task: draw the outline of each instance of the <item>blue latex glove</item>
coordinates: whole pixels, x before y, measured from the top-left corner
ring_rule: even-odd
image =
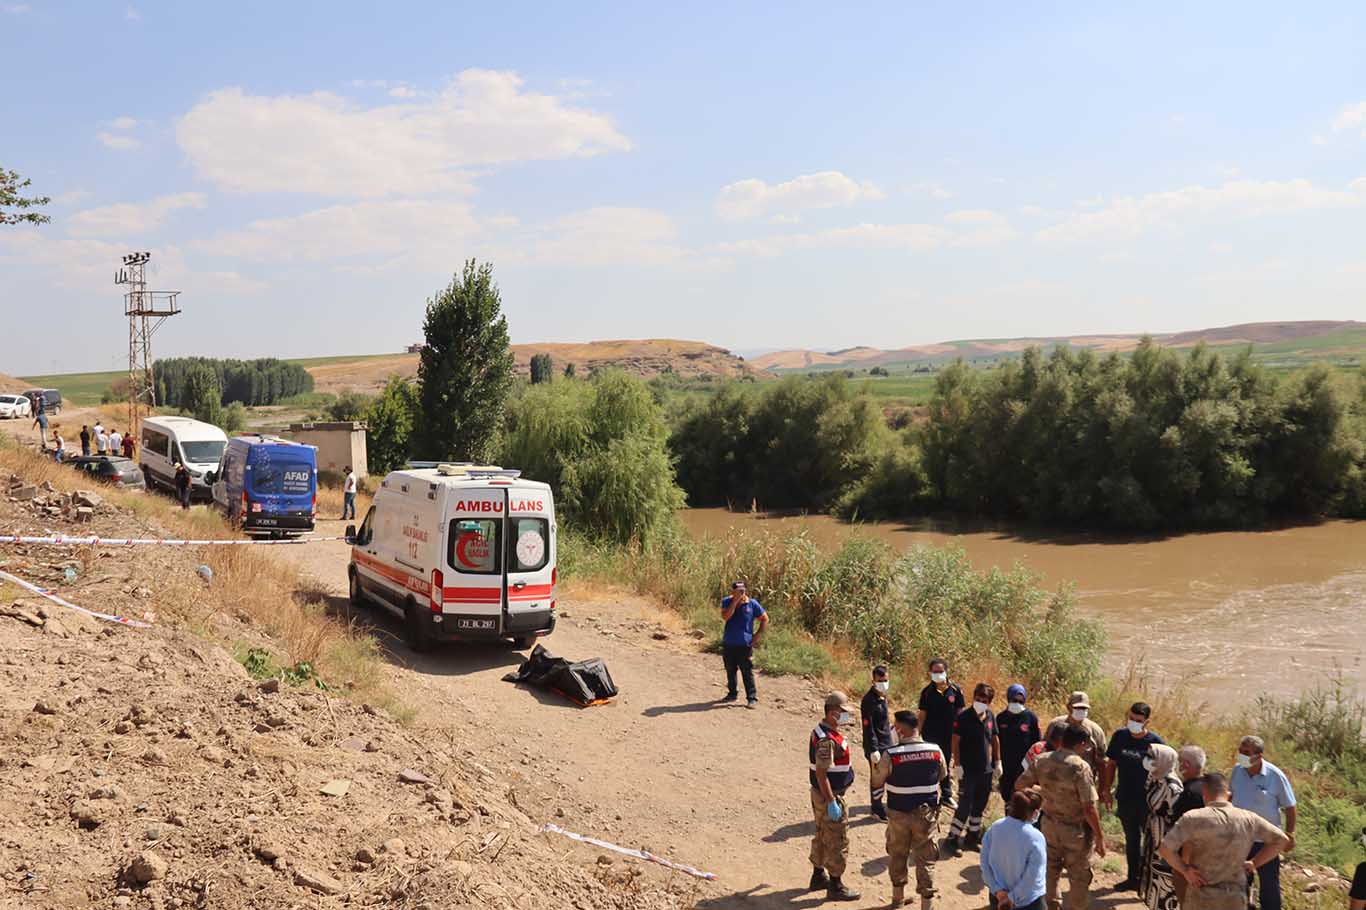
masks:
[[[833,800],[828,803],[827,810],[828,818],[832,821],[837,822],[842,818],[843,812],[841,808],[837,802]]]

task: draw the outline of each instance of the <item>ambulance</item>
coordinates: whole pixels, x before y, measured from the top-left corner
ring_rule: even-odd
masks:
[[[348,570],[350,599],[354,606],[376,605],[403,620],[405,642],[415,651],[426,651],[439,641],[512,640],[519,649],[531,648],[538,637],[549,635],[555,627],[556,546],[557,532],[551,491],[548,484],[522,479],[518,470],[461,463],[415,463],[385,476],[361,525],[345,529],[352,548]]]

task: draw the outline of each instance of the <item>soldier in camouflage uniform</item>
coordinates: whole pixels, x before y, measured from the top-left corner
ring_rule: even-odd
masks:
[[[1089,735],[1084,748],[1076,749],[1077,753],[1090,765],[1096,782],[1100,780],[1106,757],[1108,738],[1103,728],[1089,717],[1090,706],[1088,694],[1083,691],[1073,691],[1067,701],[1067,713],[1052,719],[1048,724],[1061,723],[1083,730]]]
[[[1167,834],[1159,848],[1159,853],[1171,866],[1175,875],[1183,876],[1189,886],[1182,904],[1183,910],[1246,910],[1248,903],[1248,885],[1255,870],[1276,858],[1290,843],[1288,836],[1279,828],[1255,813],[1234,807],[1229,802],[1229,785],[1224,775],[1213,773],[1204,777],[1204,807],[1185,813]],[[1253,843],[1265,845],[1249,860]]]
[[[826,889],[827,900],[846,901],[858,900],[859,893],[848,888],[841,880],[848,858],[848,810],[844,795],[854,780],[850,746],[839,729],[852,723],[852,705],[842,692],[832,692],[825,699],[823,720],[813,729],[809,742],[811,802],[816,827],[810,855],[813,871],[808,890]]]
[[[882,751],[879,762],[873,769],[873,786],[885,786],[888,812],[886,839],[889,873],[893,887],[891,908],[902,907],[908,876],[908,863],[914,858],[917,890],[921,896],[921,910],[933,910],[933,900],[936,895],[933,873],[939,850],[934,838],[938,831],[940,782],[948,773],[943,753],[936,744],[923,741],[920,735],[917,715],[910,711],[898,711],[895,715],[896,744]]]
[[[1067,870],[1069,883],[1068,910],[1086,910],[1089,903],[1088,890],[1093,877],[1090,865],[1090,856],[1093,846],[1098,856],[1105,856],[1105,845],[1097,809],[1098,793],[1090,766],[1077,752],[1088,743],[1089,733],[1080,727],[1069,727],[1063,732],[1061,748],[1045,754],[1017,780],[1016,789],[1020,790],[1038,785],[1043,798],[1042,830],[1047,846],[1046,897],[1049,910],[1060,910],[1059,879],[1063,868]]]

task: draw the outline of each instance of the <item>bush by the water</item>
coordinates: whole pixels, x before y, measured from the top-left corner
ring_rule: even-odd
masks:
[[[666,447],[667,432],[660,408],[643,382],[620,371],[604,371],[588,382],[536,384],[508,403],[501,462],[519,467],[528,477],[551,484],[561,516],[577,529],[618,543],[650,539],[674,521],[674,513],[683,503],[683,496],[674,481],[673,464]]]
[[[832,665],[827,643],[853,653],[865,663],[885,662],[904,668],[901,678],[921,679],[924,662],[934,655],[948,658],[955,666],[993,680],[1024,680],[1040,692],[1059,694],[1095,680],[1104,639],[1098,624],[1077,614],[1070,590],[1044,591],[1038,587],[1038,577],[1019,566],[1009,572],[973,570],[961,548],[919,548],[901,557],[882,542],[855,536],[827,555],[806,534],[733,531],[721,539],[696,540],[675,527],[641,544],[609,545],[572,532],[561,535],[561,567],[566,579],[595,578],[622,584],[663,601],[709,634],[720,635],[716,608],[729,580],[744,578],[752,592],[772,614],[774,631],[768,644],[755,655],[759,666],[772,672],[820,673]]]
[[[191,381],[199,368],[206,367],[213,372],[219,392],[220,404],[225,405],[235,401],[247,406],[275,404],[285,397],[313,391],[313,377],[301,366],[269,357],[247,361],[198,357],[161,358],[152,365],[158,403],[174,407],[195,408],[191,399],[195,390]]]

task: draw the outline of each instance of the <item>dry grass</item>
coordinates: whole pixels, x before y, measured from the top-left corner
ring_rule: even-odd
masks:
[[[395,701],[383,688],[383,658],[375,641],[348,622],[345,611],[332,611],[329,597],[290,563],[272,557],[265,548],[235,547],[207,547],[191,552],[153,548],[135,551],[134,560],[181,560],[175,571],[153,572],[157,620],[178,625],[240,651],[242,642],[225,631],[245,625],[265,638],[283,666],[309,663],[321,678],[365,700],[388,706]],[[158,495],[101,487],[99,492],[109,503],[126,510],[165,536],[192,539],[234,539],[238,536],[226,525],[217,511],[201,507],[184,512],[173,500]],[[70,492],[91,486],[87,479],[31,451],[6,446],[0,449],[0,472],[13,472],[34,483],[50,482],[59,491]],[[201,563],[212,569],[212,581],[207,583],[189,567]]]

